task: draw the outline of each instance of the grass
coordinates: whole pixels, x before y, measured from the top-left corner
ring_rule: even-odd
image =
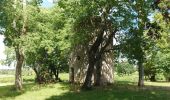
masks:
[[[98,87],[92,90],[88,91],[81,91],[77,89],[77,86],[72,85],[67,82],[63,82],[54,84],[39,85],[34,83],[33,76],[24,76],[24,90],[20,92],[15,91],[13,88],[14,77],[10,76],[11,77],[3,76],[5,77],[0,76],[0,100],[170,100],[170,83],[164,82],[145,82],[146,86],[142,88],[138,88],[136,85],[138,76],[137,78],[136,72],[135,74],[128,76],[124,76],[122,77],[115,75],[115,80],[116,80],[114,85],[112,85],[104,87]],[[61,78],[65,80],[68,80],[68,74],[63,74],[62,73]]]

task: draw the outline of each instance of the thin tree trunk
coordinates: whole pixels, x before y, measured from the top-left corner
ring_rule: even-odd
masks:
[[[144,86],[144,72],[143,63],[142,62],[138,62],[138,69],[139,75],[138,86],[140,87]]]
[[[57,72],[56,77],[57,80],[59,80],[59,68],[55,71]]]
[[[33,69],[36,75],[35,80],[35,82],[38,82],[39,73],[38,72],[36,68],[35,69],[35,65],[32,69]]]
[[[59,73],[60,71],[58,67],[56,70],[57,74],[56,73],[56,78],[59,82],[63,82],[62,81],[59,77]]]
[[[59,68],[55,68],[55,66],[53,66],[54,68],[50,71],[52,71],[54,75],[56,80],[59,80]]]

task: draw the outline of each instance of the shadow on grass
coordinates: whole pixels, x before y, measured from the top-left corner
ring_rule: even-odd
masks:
[[[3,99],[8,98],[15,98],[15,97],[23,94],[27,91],[30,91],[31,87],[32,87],[36,84],[32,83],[27,83],[29,84],[24,84],[23,87],[24,89],[20,91],[17,91],[14,86],[15,85],[12,85],[0,86],[0,98],[2,99],[5,98]]]
[[[141,88],[136,87],[138,86],[132,85],[117,84],[115,85],[111,85],[113,86],[95,88],[95,89],[88,91],[72,91],[72,90],[68,92],[64,93],[60,95],[55,95],[48,98],[45,100],[170,100],[170,87],[168,90],[163,88],[157,88],[148,86]]]
[[[11,97],[12,98],[20,95],[24,93],[24,91],[16,91],[13,85],[7,85],[5,86],[0,86],[0,98],[3,99],[1,98],[6,98]]]
[[[29,91],[36,91],[46,87],[46,85],[41,85],[34,83],[34,79],[24,79],[23,82],[24,82],[23,86],[23,90],[19,91],[16,90],[14,85],[10,85],[0,86],[0,100],[3,99],[7,100],[5,99],[7,98],[11,98],[11,99],[21,95]]]
[[[170,100],[170,87],[165,87],[165,88],[157,86],[146,86],[142,88],[139,88],[137,87],[135,82],[123,81],[119,81],[112,85],[104,87],[98,87],[93,89],[89,91],[79,91],[80,85],[78,85],[68,84],[68,82],[64,82],[58,83],[57,88],[55,84],[47,84],[39,85],[34,83],[33,84],[34,80],[28,80],[26,84],[24,84],[24,90],[20,92],[15,91],[12,85],[2,86],[0,86],[0,99],[4,99],[8,98],[12,99],[20,95],[22,95],[28,91],[38,91],[45,88],[55,88],[59,90],[63,91],[66,90],[66,91],[61,93],[61,94],[56,95],[52,95],[52,96],[47,98],[46,100]],[[45,93],[47,92],[49,91],[45,91]]]
[[[1,100],[5,100],[9,98],[10,99],[15,99],[15,97],[25,94],[26,92],[33,91],[40,91],[42,89],[51,88],[55,88],[55,84],[38,84],[34,83],[34,79],[33,81],[31,80],[26,80],[28,81],[24,81],[23,88],[23,90],[21,91],[16,91],[16,88],[15,90],[14,85],[12,85],[0,86],[0,100],[3,99]],[[61,85],[62,86],[58,87],[58,89],[63,90],[69,89],[69,84],[65,82],[60,82],[62,83],[56,83]],[[49,91],[44,91],[47,92]]]

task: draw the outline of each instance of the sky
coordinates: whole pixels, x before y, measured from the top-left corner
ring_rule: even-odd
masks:
[[[4,56],[3,52],[5,49],[4,42],[3,44],[4,36],[2,35],[0,35],[0,59],[5,59],[5,54]]]
[[[0,60],[3,59],[7,58],[5,57],[7,56],[3,53],[5,49],[5,46],[3,42],[4,38],[4,36],[2,35],[0,35]],[[43,0],[42,7],[49,8],[53,6],[54,4],[53,5],[53,0]],[[0,69],[12,69],[15,67],[10,67],[4,66],[0,64]]]
[[[53,4],[53,0],[43,0],[42,7],[48,8],[52,6]]]
[[[5,57],[7,56],[3,53],[5,49],[4,42],[3,44],[4,36],[2,35],[0,35],[0,60],[7,58]],[[7,67],[0,64],[0,69],[11,69],[11,67]],[[13,68],[12,67],[12,69],[13,69]]]

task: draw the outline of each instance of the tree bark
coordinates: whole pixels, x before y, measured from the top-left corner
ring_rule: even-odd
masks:
[[[140,87],[144,86],[144,72],[143,63],[142,62],[138,62],[138,71],[139,75],[138,86]]]
[[[70,83],[74,83],[74,69],[75,68],[71,67],[69,72],[71,73],[69,74],[70,76],[69,75],[70,79],[69,77],[70,81],[69,79]]]
[[[92,80],[92,75],[94,71],[95,60],[94,55],[94,54],[91,55],[90,54],[88,58],[89,64],[86,76],[85,81],[82,87],[82,89],[90,89],[91,88]]]
[[[17,62],[15,76],[15,86],[17,90],[22,90],[22,68],[24,60],[24,57],[21,50],[18,48],[17,47],[16,52]]]
[[[95,83],[95,86],[100,86],[101,76],[102,64],[102,60],[98,60],[96,64],[96,79],[94,83]]]

